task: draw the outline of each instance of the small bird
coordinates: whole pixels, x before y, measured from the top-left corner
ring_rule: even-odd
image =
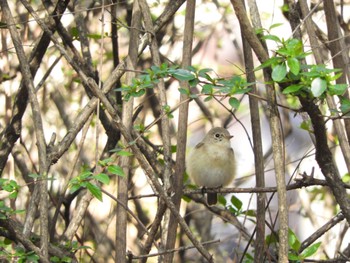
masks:
[[[235,172],[236,166],[234,152],[231,146],[230,140],[233,136],[225,129],[220,127],[216,127],[211,129],[200,143],[198,143],[188,156],[186,164],[187,168],[187,172],[194,183],[199,186],[210,188],[215,188],[225,186],[231,182],[235,176]],[[207,202],[209,206],[217,204],[217,193],[207,193]]]

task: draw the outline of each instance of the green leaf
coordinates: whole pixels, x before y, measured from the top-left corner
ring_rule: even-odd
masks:
[[[271,40],[277,43],[281,43],[281,40],[278,36],[274,35],[265,35],[261,37],[262,39],[267,40]]]
[[[213,100],[213,96],[207,96],[204,100],[204,102],[207,102],[211,100],[212,98]]]
[[[297,261],[301,259],[300,256],[296,255],[295,252],[289,252],[288,255],[288,259],[290,260]]]
[[[100,173],[92,177],[94,178],[100,182],[107,185],[110,183],[110,179],[108,175],[104,173]]]
[[[81,188],[81,185],[79,184],[74,184],[70,186],[70,193],[74,193],[75,192]]]
[[[98,161],[98,165],[102,166],[103,167],[107,166],[109,163],[113,161],[113,159],[111,158],[105,158],[107,159],[100,160]],[[110,151],[112,152],[116,151],[119,149],[114,149],[112,150]]]
[[[303,258],[307,258],[311,256],[316,253],[318,249],[321,244],[321,242],[318,242],[307,248],[301,253],[301,255]]]
[[[300,70],[300,65],[299,60],[293,57],[294,58],[288,58],[287,60],[287,64],[290,70],[294,75],[298,75]]]
[[[177,145],[171,145],[171,148],[170,146],[171,153],[176,153],[177,151]]]
[[[186,203],[189,203],[192,199],[190,197],[183,195],[182,198]]]
[[[42,176],[39,175],[37,174],[29,174],[28,176],[34,179],[36,179]]]
[[[112,174],[114,174],[118,176],[125,177],[125,174],[123,170],[120,166],[116,165],[110,165],[107,170]]]
[[[189,95],[190,93],[189,89],[187,88],[180,88],[178,89],[180,93],[180,94]]]
[[[243,204],[241,200],[239,199],[234,195],[232,195],[231,198],[231,200],[230,200],[233,205],[233,206],[237,208],[237,210],[241,210],[242,206],[242,204]]]
[[[168,71],[170,75],[177,79],[181,81],[188,81],[192,80],[196,78],[194,74],[188,70],[184,69],[171,69]]]
[[[14,192],[12,192],[8,197],[9,199],[13,199],[17,198],[18,194],[18,192],[16,191]]]
[[[251,217],[256,217],[257,215],[257,214],[256,210],[251,209],[244,211],[241,213]]]
[[[343,95],[348,87],[348,85],[346,84],[336,84],[334,85],[330,85],[328,86],[329,94],[332,95]]]
[[[287,73],[286,66],[283,62],[283,64],[280,64],[274,67],[272,71],[272,79],[277,82],[279,82],[283,80],[286,76]]]
[[[312,132],[312,127],[311,129],[312,125],[311,127],[311,121],[303,121],[300,125],[299,127],[304,130],[309,131],[307,132]]]
[[[188,82],[190,86],[190,87],[194,87],[198,85],[199,84],[199,80],[196,78],[192,80],[191,80]]]
[[[285,44],[286,49],[289,51],[290,51],[290,55],[295,57],[301,55],[303,52],[303,45],[302,41],[298,39],[292,38],[293,39],[288,39]]]
[[[70,33],[73,39],[78,39],[79,33],[77,27],[73,27],[70,29]]]
[[[299,84],[295,84],[291,85],[286,88],[281,92],[284,94],[288,94],[296,92],[300,90],[303,86]]]
[[[202,89],[201,93],[204,94],[212,94],[213,92],[213,86],[215,85],[211,84],[204,84],[202,88]]]
[[[284,25],[284,23],[276,23],[274,24],[273,24],[269,27],[269,31],[270,30],[277,27]]]
[[[344,183],[349,183],[350,181],[350,174],[348,173],[347,173],[343,176],[341,177],[343,178],[341,178]]]
[[[325,91],[327,87],[327,82],[319,77],[317,78],[315,78],[311,83],[311,91],[314,97],[320,97]]]
[[[227,202],[227,201],[224,196],[223,196],[219,194],[218,195],[218,203],[224,206],[226,206]]]
[[[198,76],[211,80],[210,81],[212,80],[212,78],[206,73],[211,72],[214,70],[210,68],[205,68],[200,70],[199,69]]]
[[[267,235],[265,239],[265,243],[268,245],[275,244],[278,242],[278,237],[274,234],[273,233],[268,235]]]
[[[268,67],[277,63],[281,61],[281,58],[277,57],[271,57],[259,66],[253,70],[255,71]]]
[[[139,97],[143,96],[146,92],[145,89],[141,89],[139,90],[131,93],[131,95],[134,97]]]
[[[347,99],[343,97],[340,97],[340,105],[341,103],[340,110],[341,110],[343,114],[349,114],[350,110],[350,100]]]
[[[229,102],[230,106],[234,109],[238,109],[240,105],[240,101],[237,99],[233,97],[230,97]]]
[[[80,173],[78,177],[83,180],[87,178],[93,174],[90,170],[84,170],[84,171]]]
[[[87,37],[93,39],[97,40],[102,39],[102,35],[100,34],[87,34]]]
[[[288,231],[288,243],[289,245],[294,251],[298,251],[300,248],[301,244],[299,240],[295,234],[290,228]]]
[[[96,185],[89,182],[86,185],[86,187],[92,195],[98,199],[100,201],[102,201],[102,193],[100,188]]]
[[[119,151],[117,151],[116,154],[120,156],[127,156],[128,157],[133,155],[133,153],[129,151],[121,150]]]

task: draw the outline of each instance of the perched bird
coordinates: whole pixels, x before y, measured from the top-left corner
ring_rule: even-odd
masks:
[[[198,143],[188,156],[186,164],[187,168],[187,172],[192,180],[196,185],[208,188],[216,188],[224,186],[230,183],[233,179],[235,175],[235,168],[236,168],[234,152],[231,147],[230,140],[233,136],[225,129],[220,127],[216,127],[211,129],[200,143]],[[208,205],[215,205],[217,202],[217,193],[207,193],[207,201]]]

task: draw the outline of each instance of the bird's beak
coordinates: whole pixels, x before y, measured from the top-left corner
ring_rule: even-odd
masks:
[[[229,140],[233,138],[235,136],[231,135],[228,137]]]

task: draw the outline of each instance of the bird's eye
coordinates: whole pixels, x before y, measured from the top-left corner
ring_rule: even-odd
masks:
[[[218,134],[217,132],[215,135],[216,138],[219,138],[220,136],[219,132]]]

